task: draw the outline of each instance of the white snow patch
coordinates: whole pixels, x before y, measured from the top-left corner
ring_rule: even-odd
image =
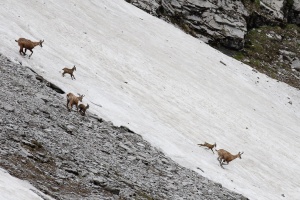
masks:
[[[27,181],[23,181],[14,177],[13,177],[5,170],[0,168],[0,199],[3,200],[51,200],[52,198],[42,193],[35,188],[29,183]]]

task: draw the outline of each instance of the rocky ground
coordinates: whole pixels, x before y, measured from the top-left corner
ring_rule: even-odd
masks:
[[[181,199],[209,199],[213,200],[248,199],[241,195],[228,190],[218,183],[213,182],[188,169],[181,167],[157,149],[153,147],[139,135],[124,127],[117,127],[110,123],[87,111],[87,116],[82,116],[74,111],[68,112],[66,108],[65,94],[56,93],[62,91],[57,88],[53,89],[53,85],[46,81],[26,67],[15,64],[1,55],[0,62],[0,167],[4,168],[13,175],[21,179],[27,180],[37,188],[56,199],[170,199],[174,200]]]
[[[290,24],[283,27],[274,27],[266,26],[258,28],[253,29],[246,35],[245,39],[246,41],[244,49],[238,52],[233,52],[233,57],[252,67],[260,72],[265,74],[270,77],[286,83],[296,88],[300,89],[300,27],[296,25]]]

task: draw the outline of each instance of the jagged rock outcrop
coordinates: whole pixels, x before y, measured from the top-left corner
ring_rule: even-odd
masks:
[[[229,49],[239,50],[244,47],[244,39],[249,29],[266,25],[270,25],[272,26],[284,24],[287,20],[299,25],[299,9],[300,11],[299,1],[287,0],[244,0],[240,1],[232,0],[125,0],[128,2],[136,6],[153,15],[175,24],[188,33],[206,42],[215,46],[221,45]]]
[[[242,16],[248,16],[248,13],[243,4],[239,1],[228,0],[226,1],[218,1],[212,0],[208,1],[202,0],[162,0],[164,1],[156,0],[132,0],[131,3],[151,14],[173,23],[177,25],[186,32],[208,43],[215,44],[220,44],[229,48],[236,49],[241,49],[244,44],[244,35],[246,34],[247,28],[246,19]]]
[[[262,13],[270,18],[272,18],[282,20],[284,19],[284,15],[282,9],[284,6],[285,2],[282,0],[261,0],[260,3],[261,13]]]
[[[285,23],[286,19],[285,21],[283,10],[284,5],[285,5],[283,0],[262,0],[255,3],[251,3],[251,1],[244,1],[246,9],[249,10],[250,13],[248,17],[246,17],[247,25],[247,31],[252,30],[250,29],[257,28],[263,26],[280,26]]]

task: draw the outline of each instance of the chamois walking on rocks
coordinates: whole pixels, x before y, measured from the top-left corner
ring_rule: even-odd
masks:
[[[85,113],[86,111],[89,107],[88,103],[86,107],[84,104],[81,104],[77,107],[79,107],[79,113],[83,116],[85,116]]]
[[[75,70],[76,72],[76,68],[74,64],[74,67],[70,69],[69,68],[65,68],[61,69],[63,70],[62,77],[63,75],[63,78],[66,73],[70,74],[72,81],[74,77],[75,80],[75,77],[73,73]]]
[[[218,158],[217,159],[219,162],[221,167],[224,168],[223,165],[228,165],[229,163],[230,162],[235,159],[239,157],[241,160],[241,155],[245,152],[240,153],[239,151],[238,154],[234,155],[233,155],[227,151],[223,149],[218,149],[220,150],[216,150],[218,154]],[[227,164],[224,163],[227,162]]]
[[[68,111],[72,111],[71,110],[74,104],[76,107],[78,113],[78,103],[81,102],[82,102],[82,100],[84,96],[84,95],[77,94],[80,96],[78,97],[71,93],[68,93],[67,96],[67,105]]]
[[[27,39],[23,38],[19,38],[18,40],[14,40],[19,43],[17,44],[20,46],[20,50],[19,51],[20,55],[24,55],[25,57],[27,49],[28,50],[32,52],[31,53],[29,56],[29,59],[33,53],[32,49],[36,46],[39,45],[41,48],[42,46],[42,45],[44,41],[45,40],[41,40],[38,42],[33,42]],[[23,49],[24,47],[25,51],[24,53]]]
[[[208,149],[210,149],[214,154],[213,148],[216,148],[216,143],[212,144],[210,144],[206,142],[203,144],[198,144],[199,146],[203,146],[207,148]]]

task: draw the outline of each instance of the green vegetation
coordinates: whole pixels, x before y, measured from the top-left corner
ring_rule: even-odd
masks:
[[[245,57],[243,53],[241,52],[237,52],[233,57],[238,60],[243,61]]]
[[[294,0],[286,0],[286,7],[291,8],[293,6],[294,2]]]
[[[300,88],[300,82],[295,76],[298,72],[292,71],[291,66],[291,62],[295,57],[299,57],[300,47],[299,40],[300,42],[300,26],[289,24],[284,27],[274,27],[266,26],[251,30],[245,37],[245,46],[243,50],[235,53],[234,58],[243,62],[251,66],[261,72],[269,76],[278,80],[283,81],[290,85],[295,87]]]
[[[147,200],[151,200],[155,199],[153,198],[146,193],[142,191],[140,191],[139,190],[138,195],[140,197],[135,199],[140,199],[141,196],[142,198]]]
[[[260,0],[242,0],[242,2],[246,8],[250,11],[257,10],[259,10],[260,6]]]

